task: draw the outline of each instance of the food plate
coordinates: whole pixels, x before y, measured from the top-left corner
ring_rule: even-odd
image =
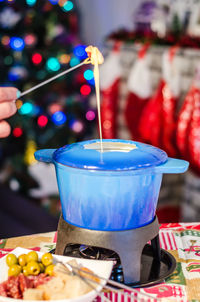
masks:
[[[112,270],[113,265],[113,261],[94,260],[82,259],[65,256],[53,255],[54,263],[58,262],[56,261],[61,261],[68,262],[69,260],[76,259],[77,263],[91,270],[96,274],[101,277],[108,279],[110,277]],[[88,293],[72,299],[56,300],[53,301],[60,302],[89,302],[94,300],[97,295],[97,291],[93,290]],[[8,273],[8,267],[6,263],[6,256],[0,259],[0,283],[7,280],[8,276],[7,271]],[[0,302],[23,302],[21,301],[35,302],[35,300],[27,300],[17,299],[0,296]],[[29,250],[31,249],[26,249],[18,247],[11,252],[17,256],[21,254],[25,254],[31,251]],[[106,282],[105,281],[101,281],[99,286],[95,289],[99,292],[101,291]],[[41,252],[37,252],[39,257],[40,259],[43,253]],[[45,300],[41,300],[39,301],[43,301]]]

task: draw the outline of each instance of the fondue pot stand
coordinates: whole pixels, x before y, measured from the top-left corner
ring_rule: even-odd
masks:
[[[153,256],[158,260],[160,255],[157,237],[159,230],[158,222],[155,215],[162,177],[163,173],[184,173],[188,167],[188,162],[168,157],[164,151],[153,146],[137,142],[117,139],[115,140],[103,140],[102,144],[97,140],[84,141],[65,146],[61,148],[40,150],[35,152],[35,158],[40,161],[53,163],[55,166],[58,185],[61,202],[62,212],[58,227],[58,236],[56,253],[63,254],[67,245],[72,244],[81,244],[109,249],[114,251],[118,254],[122,264],[125,284],[139,282],[141,269],[140,260],[143,248],[149,240],[154,240],[153,248]],[[157,245],[157,252],[154,248]]]

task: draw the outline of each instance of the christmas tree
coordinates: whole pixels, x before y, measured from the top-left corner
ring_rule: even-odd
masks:
[[[12,126],[12,134],[6,139],[2,139],[0,145],[1,171],[7,170],[5,180],[9,185],[11,180],[13,188],[27,195],[30,188],[37,187],[37,179],[33,179],[29,174],[28,167],[35,163],[34,150],[44,148],[57,148],[70,143],[92,137],[92,130],[96,124],[96,115],[95,108],[91,108],[88,97],[93,89],[94,82],[92,68],[89,64],[80,69],[60,78],[22,98],[17,101],[18,113],[9,120]],[[78,64],[87,57],[85,46],[81,44],[78,35],[78,16],[76,7],[72,1],[56,0],[43,0],[39,1],[33,0],[0,0],[0,85],[5,86],[15,86],[22,92],[64,70]]]

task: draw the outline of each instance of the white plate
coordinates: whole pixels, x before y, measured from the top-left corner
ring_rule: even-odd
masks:
[[[109,278],[112,270],[113,265],[113,261],[93,260],[84,259],[80,258],[76,258],[65,256],[53,255],[53,260],[63,261],[67,262],[72,259],[76,259],[77,263],[83,265],[83,266],[88,268],[101,277],[103,277],[107,279]],[[60,302],[89,302],[94,300],[97,295],[96,291],[94,290],[93,290],[88,293],[84,295],[77,297],[78,298],[59,300],[55,300],[53,301]],[[6,280],[7,280],[8,276],[7,271],[8,273],[8,267],[6,263],[6,256],[0,259],[0,283]],[[30,252],[30,249],[26,249],[18,247],[11,252],[17,256]],[[0,302],[16,302],[25,301],[21,299],[8,298],[6,297],[0,296]],[[105,283],[103,280],[100,285],[96,288],[99,293]],[[40,259],[43,253],[37,252]],[[25,300],[30,302],[35,302],[35,299],[34,301],[30,300]]]

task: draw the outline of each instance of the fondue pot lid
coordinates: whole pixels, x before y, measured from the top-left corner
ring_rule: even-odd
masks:
[[[114,170],[118,171],[133,170],[158,166],[164,163],[168,160],[167,154],[162,150],[153,146],[142,143],[132,141],[115,139],[111,140],[103,140],[101,146],[100,140],[93,140],[80,142],[65,146],[56,150],[53,154],[53,160],[58,163],[75,168],[83,169],[98,170]]]

